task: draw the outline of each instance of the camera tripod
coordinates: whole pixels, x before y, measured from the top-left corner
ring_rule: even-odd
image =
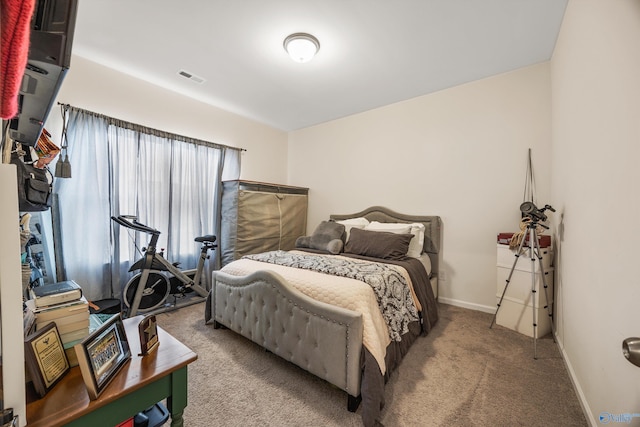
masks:
[[[515,255],[514,263],[506,280],[506,283],[499,301],[490,326],[492,328],[496,320],[497,315],[508,288],[512,276],[525,244],[527,237],[529,242],[528,247],[529,256],[531,261],[531,282],[533,327],[534,347],[534,359],[537,359],[537,331],[536,288],[536,275],[535,262],[537,257],[539,264],[542,283],[544,289],[546,305],[544,307],[547,311],[550,320],[552,332],[552,337],[555,342],[555,332],[553,322],[553,314],[549,303],[549,299],[547,291],[548,287],[545,279],[545,275],[536,228],[539,226],[548,229],[548,227],[539,223],[539,219],[534,216],[530,216],[527,225],[527,231],[523,236]],[[542,212],[538,209],[537,212]]]

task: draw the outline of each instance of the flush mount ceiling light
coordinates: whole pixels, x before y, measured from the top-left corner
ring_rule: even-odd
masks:
[[[319,41],[312,35],[305,33],[294,33],[285,38],[284,43],[284,48],[293,60],[300,63],[305,63],[310,61],[318,51],[320,47]]]

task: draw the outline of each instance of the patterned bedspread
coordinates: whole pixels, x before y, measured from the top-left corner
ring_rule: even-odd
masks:
[[[258,270],[270,270],[279,274],[293,286],[308,296],[320,301],[362,313],[363,317],[363,344],[375,358],[383,375],[386,371],[384,359],[387,347],[392,340],[400,341],[401,336],[408,331],[408,323],[419,320],[417,305],[409,276],[406,270],[400,266],[344,257],[337,255],[320,255],[294,251],[275,251],[262,254],[248,256],[227,265],[221,271],[234,275],[246,275]]]

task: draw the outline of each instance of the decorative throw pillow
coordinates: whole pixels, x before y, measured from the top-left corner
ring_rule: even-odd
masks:
[[[401,234],[411,233],[415,236],[410,243],[407,256],[416,258],[420,258],[423,250],[425,225],[421,223],[382,223],[375,221],[373,221],[364,228],[365,230],[376,231],[383,231]]]
[[[308,248],[328,252],[336,255],[342,251],[344,244],[342,237],[345,231],[345,226],[336,222],[324,221],[320,223],[311,236],[305,236],[301,237],[296,240],[296,248]]]
[[[372,231],[352,228],[349,239],[346,244],[344,252],[354,254],[378,258],[393,260],[398,260],[406,257],[411,239],[414,237],[413,234],[401,234],[379,231]]]

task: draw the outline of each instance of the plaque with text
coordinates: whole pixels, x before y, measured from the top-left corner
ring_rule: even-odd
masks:
[[[70,366],[63,347],[56,325],[52,322],[25,339],[25,357],[27,369],[33,383],[35,390],[39,397],[43,397],[69,370]]]

